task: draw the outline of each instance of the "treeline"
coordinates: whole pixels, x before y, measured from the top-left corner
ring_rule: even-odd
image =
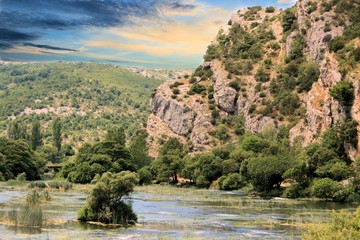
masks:
[[[45,164],[49,162],[54,163],[59,163],[67,160],[67,158],[75,154],[75,152],[71,145],[66,144],[62,145],[62,124],[60,118],[55,118],[52,120],[53,124],[52,129],[52,143],[47,144],[45,145],[43,141],[43,129],[37,117],[34,117],[31,124],[29,125],[22,124],[16,121],[8,125],[7,138],[0,138],[0,180],[7,180],[15,178],[20,174],[25,174],[25,178],[28,180],[37,180],[43,178]]]
[[[147,133],[143,130],[139,130],[133,138],[129,140],[129,144],[126,144],[127,140],[125,132],[123,127],[120,126],[109,129],[103,141],[93,144],[84,144],[79,150],[78,154],[72,159],[66,163],[60,174],[62,178],[66,178],[70,181],[76,183],[89,183],[93,180],[99,179],[103,173],[108,172],[117,173],[123,171],[129,171],[136,172],[140,170],[145,166],[149,165],[150,159],[147,154],[147,146],[146,141]]]
[[[214,187],[225,190],[233,190],[245,187],[262,195],[271,196],[282,196],[292,198],[308,197],[331,198],[337,201],[360,201],[360,159],[353,163],[347,156],[344,145],[353,143],[356,138],[355,122],[350,120],[343,123],[336,124],[323,135],[321,142],[312,144],[302,149],[300,137],[293,145],[290,145],[288,128],[282,127],[277,131],[271,126],[259,134],[247,133],[243,135],[237,143],[217,148],[211,152],[189,156],[185,154],[185,147],[177,139],[173,138],[165,142],[160,152],[160,156],[154,161],[147,168],[158,181],[168,181],[177,182],[178,175],[189,180],[190,184],[202,188]],[[341,184],[344,180],[347,184]]]

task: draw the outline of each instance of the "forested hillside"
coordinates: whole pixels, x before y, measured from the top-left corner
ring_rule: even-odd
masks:
[[[103,138],[105,131],[113,125],[123,125],[129,137],[146,122],[150,109],[148,102],[152,91],[164,80],[156,79],[156,74],[150,78],[129,71],[117,66],[93,63],[58,63],[5,64],[0,65],[0,130],[3,137],[16,134],[17,129],[22,129],[25,138],[29,138],[31,126],[34,118],[39,119],[43,140],[45,144],[52,141],[52,122],[55,117],[60,117],[62,125],[63,142],[78,147],[85,142],[96,142]]]

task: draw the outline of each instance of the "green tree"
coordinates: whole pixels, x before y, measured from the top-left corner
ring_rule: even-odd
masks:
[[[53,131],[54,145],[57,149],[59,151],[61,150],[62,142],[62,124],[60,118],[56,118],[53,122]]]
[[[78,219],[81,221],[99,221],[105,223],[122,224],[135,223],[137,220],[137,215],[133,212],[129,196],[133,191],[136,184],[138,184],[139,180],[136,174],[128,171],[124,171],[119,173],[105,173],[95,185],[87,199],[87,203],[78,213]]]
[[[334,197],[336,192],[342,189],[342,187],[341,183],[335,181],[328,178],[322,178],[318,179],[314,179],[310,187],[310,192],[312,196],[320,198],[332,198]]]
[[[24,139],[22,140],[27,140],[28,138],[27,129],[25,125],[20,123],[21,122],[15,121],[14,124],[10,125],[10,139],[17,140]]]
[[[133,138],[130,143],[129,150],[131,158],[133,165],[135,165],[136,169],[138,170],[150,164],[150,158],[148,155],[147,141],[146,143],[147,134],[145,130],[141,130],[137,132]]]
[[[106,135],[105,138],[107,141],[119,143],[121,145],[125,145],[126,141],[126,136],[124,128],[121,126],[116,126],[118,127],[113,127],[108,130]]]
[[[42,141],[42,136],[40,123],[38,119],[35,116],[32,123],[31,135],[30,140],[32,149],[35,150],[44,143]]]
[[[282,23],[283,31],[286,32],[292,29],[294,24],[295,24],[296,20],[296,16],[295,15],[293,7],[292,9],[288,8],[290,9],[286,9],[282,17]]]
[[[275,187],[279,188],[282,181],[284,180],[282,176],[285,172],[285,171],[289,169],[292,163],[287,157],[271,156],[258,156],[260,157],[253,158],[246,160],[242,166],[242,170],[241,171],[242,175],[246,177],[252,184],[256,190],[261,191],[270,191]]]
[[[21,173],[25,173],[28,180],[33,180],[40,179],[42,172],[42,168],[44,163],[36,159],[30,147],[26,141],[22,140],[14,140],[0,139],[0,169],[2,173],[6,180],[11,179],[15,177]]]
[[[349,81],[342,81],[338,83],[335,86],[330,89],[330,95],[335,99],[343,106],[349,106],[349,107],[353,105],[353,102],[355,98],[354,93],[354,88],[353,84]]]

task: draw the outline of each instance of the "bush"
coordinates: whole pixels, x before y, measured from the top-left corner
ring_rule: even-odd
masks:
[[[336,52],[344,48],[346,43],[346,42],[343,36],[338,36],[332,39],[331,40],[329,44],[329,50],[332,52]]]
[[[209,187],[211,183],[209,182],[205,176],[201,175],[197,177],[195,183],[196,181],[196,186],[200,188],[207,188]]]
[[[336,192],[342,189],[342,187],[341,183],[335,181],[328,178],[323,178],[319,179],[314,179],[310,187],[310,192],[311,196],[321,198],[332,198],[334,197]]]
[[[320,73],[319,69],[316,63],[310,62],[304,62],[300,67],[298,79],[298,87],[297,91],[300,92],[304,92],[302,91],[308,92],[311,88],[313,83],[317,81],[319,77]]]
[[[221,54],[221,50],[220,46],[210,45],[209,45],[207,49],[207,51],[204,57],[204,60],[207,61],[211,61],[211,60],[220,58]]]
[[[283,32],[286,32],[293,29],[293,27],[296,22],[296,17],[294,11],[294,9],[286,9],[282,17],[282,22]]]
[[[338,83],[335,86],[330,89],[330,95],[336,100],[343,106],[352,106],[355,97],[354,94],[354,88],[353,84],[349,81],[342,81]]]
[[[360,47],[358,47],[354,49],[352,53],[353,58],[354,56],[355,61],[359,62],[360,60]]]
[[[245,186],[245,185],[241,178],[240,174],[236,173],[232,173],[227,176],[223,176],[219,179],[218,186],[221,190],[235,190]]]
[[[200,94],[204,92],[206,92],[206,87],[200,84],[196,83],[194,84],[190,87],[190,88],[188,92],[189,95]]]
[[[306,232],[301,239],[308,240],[319,240],[328,239],[347,240],[360,239],[360,230],[359,232],[360,224],[359,226],[360,220],[360,207],[358,207],[355,212],[344,212],[346,211],[337,212],[333,211],[331,221],[326,223],[318,224],[312,224],[307,227]]]
[[[257,71],[256,76],[255,74],[255,79],[259,82],[268,82],[270,79],[270,74],[265,72],[266,71],[262,68],[259,68]]]
[[[239,83],[236,81],[232,81],[229,83],[229,87],[233,88],[234,90],[239,91],[240,89]]]
[[[128,200],[129,194],[133,191],[134,187],[139,181],[135,173],[127,171],[123,171],[117,174],[106,172],[108,173],[103,174],[101,178],[91,191],[86,204],[82,209],[78,211],[78,219],[81,221],[99,221],[104,223],[123,224],[133,223],[137,221],[137,217],[133,211],[130,203]]]
[[[271,6],[267,7],[265,9],[266,14],[267,13],[271,13],[275,12],[275,7]]]
[[[144,167],[140,169],[137,173],[139,177],[139,184],[142,185],[146,185],[151,184],[151,181],[153,177],[151,173],[148,168],[149,167]]]
[[[300,184],[296,183],[293,184],[286,188],[283,194],[284,197],[291,198],[296,198],[305,197],[307,192],[305,188]]]
[[[46,188],[46,186],[45,182],[41,181],[35,181],[37,182],[32,182],[27,186],[30,188],[42,188],[40,189]]]

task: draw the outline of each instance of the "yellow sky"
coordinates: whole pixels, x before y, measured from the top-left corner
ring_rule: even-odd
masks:
[[[150,21],[139,18],[133,19],[137,24],[133,26],[129,27],[112,28],[108,30],[106,36],[95,36],[90,40],[84,42],[86,46],[130,51],[135,52],[143,52],[148,54],[157,56],[178,55],[182,56],[198,54],[202,54],[206,51],[206,46],[209,45],[216,35],[221,25],[225,24],[231,15],[231,11],[220,8],[211,8],[204,5],[198,5],[197,8],[184,12],[163,9],[162,15],[165,17],[160,21]],[[190,25],[188,21],[192,21]]]

